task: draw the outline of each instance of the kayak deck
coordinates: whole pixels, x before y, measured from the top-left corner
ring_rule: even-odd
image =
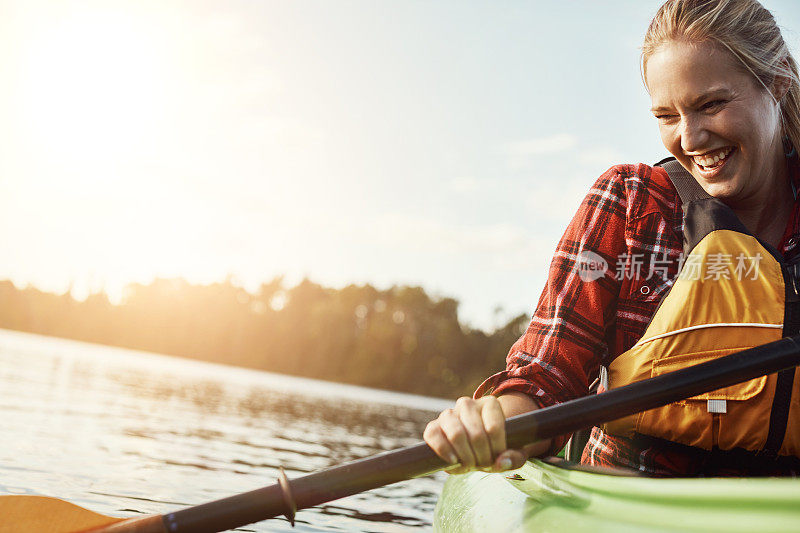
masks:
[[[434,514],[434,530],[449,533],[480,531],[517,532],[676,532],[723,532],[727,533],[760,531],[783,532],[800,532],[800,480],[785,478],[681,478],[661,479],[612,475],[563,468],[532,459],[517,471],[495,474],[480,472],[450,476],[444,487]]]

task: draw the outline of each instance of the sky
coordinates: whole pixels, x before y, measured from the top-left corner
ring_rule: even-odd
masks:
[[[371,283],[385,289],[395,284],[420,285],[433,295],[459,299],[461,318],[470,325],[490,329],[520,313],[533,313],[558,239],[595,178],[615,163],[655,162],[666,156],[639,72],[639,45],[660,1],[534,1],[156,0],[0,0],[0,275],[0,279],[80,296],[103,289],[118,301],[127,282],[147,283],[155,277],[181,277],[199,284],[231,278],[251,290],[280,274],[291,284],[305,277],[330,286]],[[775,15],[795,56],[800,48],[800,10],[792,0],[763,1]]]

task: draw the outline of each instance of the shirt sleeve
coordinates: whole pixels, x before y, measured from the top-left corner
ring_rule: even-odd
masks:
[[[486,379],[474,393],[475,398],[490,394],[498,396],[513,390],[530,395],[542,408],[586,395],[590,384],[598,375],[601,359],[607,352],[620,284],[615,271],[618,259],[626,251],[625,236],[627,204],[624,182],[616,167],[612,167],[595,182],[559,242],[550,266],[548,279],[526,332],[513,345],[508,353],[506,369]],[[553,450],[562,448],[569,436],[555,440]]]

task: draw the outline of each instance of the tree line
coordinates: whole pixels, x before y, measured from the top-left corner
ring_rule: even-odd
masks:
[[[492,333],[463,326],[458,319],[458,303],[454,298],[431,297],[421,287],[401,286],[380,290],[370,285],[352,285],[339,289],[325,287],[306,279],[289,288],[280,276],[263,285],[253,294],[229,280],[208,285],[194,285],[180,279],[157,279],[148,284],[129,284],[121,302],[113,305],[103,291],[78,301],[68,292],[61,294],[47,293],[33,287],[17,288],[11,281],[0,281],[0,327],[9,329],[248,367],[267,371],[418,394],[446,397],[469,395],[485,377],[505,367],[505,354],[530,320],[525,314],[515,317]]]

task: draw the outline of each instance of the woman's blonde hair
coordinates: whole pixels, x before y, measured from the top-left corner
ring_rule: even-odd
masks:
[[[756,0],[668,0],[659,8],[646,33],[642,49],[641,65],[643,77],[647,60],[664,44],[671,41],[706,42],[715,42],[730,51],[768,92],[777,78],[789,83],[789,89],[780,101],[780,109],[784,136],[788,137],[794,147],[800,148],[800,81],[797,63],[790,53],[772,14]]]

